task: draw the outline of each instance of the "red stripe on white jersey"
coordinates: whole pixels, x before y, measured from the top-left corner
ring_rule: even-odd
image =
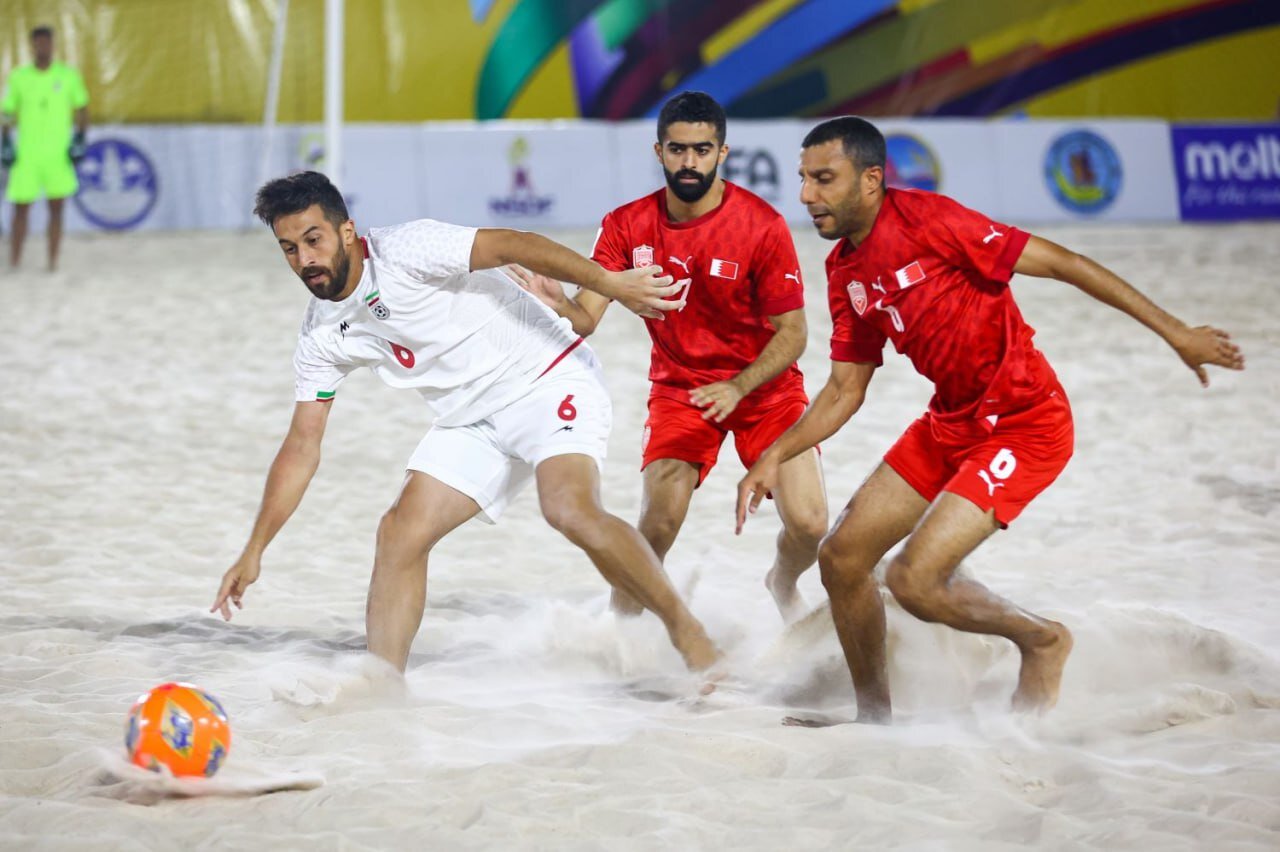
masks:
[[[549,372],[575,349],[584,342],[584,338],[580,337],[558,355],[535,379],[535,381],[543,377]]]

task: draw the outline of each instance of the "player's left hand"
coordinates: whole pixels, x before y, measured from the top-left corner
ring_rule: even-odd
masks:
[[[1209,387],[1209,376],[1203,365],[1213,365],[1235,370],[1244,370],[1245,359],[1239,347],[1231,342],[1230,335],[1224,331],[1207,325],[1187,329],[1171,342],[1175,350],[1183,361],[1198,377],[1202,386]]]
[[[547,276],[535,273],[517,264],[510,264],[502,269],[507,273],[525,290],[553,309],[558,309],[566,303],[567,299],[561,282]]]
[[[732,413],[745,395],[732,381],[715,383],[694,389],[689,392],[691,401],[695,406],[704,409],[702,416],[704,420],[712,419],[717,423],[721,422]]]

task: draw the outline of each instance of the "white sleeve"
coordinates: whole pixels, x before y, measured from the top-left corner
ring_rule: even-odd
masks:
[[[400,268],[411,277],[421,282],[469,272],[471,255],[477,229],[428,219],[422,219],[375,231],[370,234],[380,258]]]
[[[332,400],[340,384],[357,365],[338,363],[324,353],[323,349],[312,336],[304,331],[299,337],[294,357],[295,381],[295,402]]]

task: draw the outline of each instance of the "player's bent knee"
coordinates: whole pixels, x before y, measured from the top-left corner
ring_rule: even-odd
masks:
[[[799,544],[817,550],[828,533],[826,513],[810,513],[795,519],[785,527],[786,533]]]
[[[570,540],[576,543],[589,539],[601,526],[603,513],[593,503],[567,499],[543,500],[541,504],[542,513],[549,525]]]
[[[886,573],[885,581],[890,591],[902,607],[918,618],[929,620],[936,607],[936,584],[914,568],[906,557],[900,554],[891,561]]]
[[[408,522],[393,508],[383,514],[378,526],[376,544],[379,562],[388,566],[395,564],[416,566],[425,560],[435,542],[421,530],[420,526]]]
[[[647,540],[664,544],[668,547],[673,543],[678,534],[681,527],[681,520],[667,513],[650,511],[645,513],[641,518],[638,524],[639,530]]]
[[[836,529],[828,532],[819,539],[818,552],[818,559],[820,564],[833,566],[842,565],[848,565],[855,562],[864,561],[860,559],[860,550],[857,546],[856,539],[840,535],[840,531]]]
[[[841,562],[845,555],[834,534],[829,534],[820,541],[818,551],[818,560],[825,580],[828,569],[832,569]]]
[[[818,550],[819,573],[824,587],[829,595],[847,592],[868,581],[874,571],[874,564],[866,565],[847,549],[840,547],[834,536],[827,536],[821,543]]]

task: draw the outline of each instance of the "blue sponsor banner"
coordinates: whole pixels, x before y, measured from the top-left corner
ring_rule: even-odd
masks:
[[[1173,125],[1172,130],[1173,157],[1177,178],[1181,215],[1184,220],[1224,221],[1228,220],[1280,218],[1280,124],[1252,124],[1248,125]]]

